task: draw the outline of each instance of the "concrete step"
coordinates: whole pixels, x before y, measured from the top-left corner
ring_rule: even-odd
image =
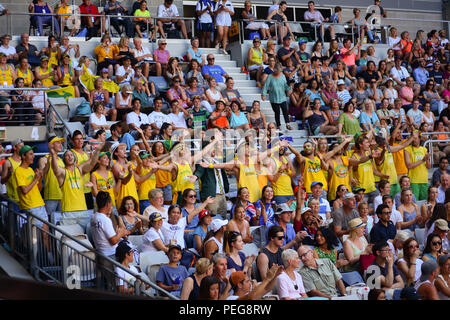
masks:
[[[236,80],[234,85],[237,89],[245,87],[256,87],[256,81],[254,80]]]
[[[227,67],[233,67],[233,68],[237,67],[237,62],[232,60],[227,60],[229,61],[223,60],[225,61],[220,61],[220,62],[216,64],[220,65],[225,71],[227,71]]]
[[[261,91],[261,89],[257,87],[245,87],[241,88],[237,88],[237,89],[240,93],[241,94],[251,94],[260,95]]]
[[[235,81],[238,80],[247,80],[247,74],[243,73],[229,73],[227,72],[229,76],[233,78]]]

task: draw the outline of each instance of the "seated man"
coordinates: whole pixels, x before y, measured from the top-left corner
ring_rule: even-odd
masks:
[[[226,72],[225,72],[221,66],[215,64],[215,59],[213,54],[208,54],[207,59],[207,65],[204,65],[201,70],[204,78],[207,79],[210,77],[214,77],[216,79],[217,85],[220,90],[222,90],[226,88],[226,86],[224,82],[224,76],[226,80],[229,76]]]
[[[393,289],[401,289],[404,287],[404,283],[400,274],[397,268],[394,264],[393,254],[390,248],[388,243],[385,241],[380,241],[373,246],[372,251],[375,256],[375,259],[371,266],[368,267],[365,274],[366,282],[369,287],[380,287],[384,290]]]
[[[71,24],[72,22],[72,28],[69,35],[70,37],[74,36],[74,35],[79,28],[81,23],[80,18],[79,16],[75,16],[74,13],[71,8],[68,4],[68,0],[61,0],[61,2],[60,3],[56,5],[54,10],[57,15],[57,20],[61,22],[61,29],[64,34],[65,27],[69,28],[67,25],[69,20]]]
[[[300,270],[300,274],[302,277],[305,290],[309,296],[324,297],[330,299],[339,295],[337,289],[341,295],[346,295],[346,290],[342,278],[342,276],[334,264],[328,259],[314,259],[313,251],[309,246],[301,245],[297,252],[303,264],[302,268]]]
[[[188,39],[187,34],[186,28],[184,20],[174,19],[175,17],[179,17],[178,8],[173,4],[173,0],[164,0],[164,4],[159,5],[158,10],[158,17],[164,17],[157,20],[157,24],[162,32],[161,36],[166,40],[166,34],[164,33],[170,30],[175,29],[175,24],[181,29],[184,39]]]
[[[103,35],[105,32],[105,27],[106,21],[104,16],[100,17],[101,16],[82,16],[81,23],[81,28],[87,28],[86,41],[90,40],[93,37],[97,36],[98,31],[101,27],[101,34]],[[91,14],[96,15],[100,15],[98,9],[95,5],[91,4],[91,0],[83,0],[83,3],[79,6],[80,14],[85,14],[87,15]]]
[[[149,114],[148,117],[149,122],[151,125],[153,132],[154,135],[158,134],[163,123],[167,122],[167,124],[171,122],[167,115],[167,114],[161,112],[162,106],[163,106],[163,102],[162,97],[159,96],[154,99],[154,111]]]
[[[130,18],[118,17],[110,17],[110,23],[114,28],[119,36],[121,35],[120,25],[125,26],[125,32],[128,38],[132,38],[134,35],[133,27],[133,23],[131,22]],[[118,16],[125,15],[129,15],[128,11],[119,1],[113,0],[109,0],[109,2],[105,4],[104,9],[104,13],[107,15]]]
[[[262,248],[256,260],[257,266],[257,280],[259,281],[265,279],[268,271],[274,263],[282,267],[283,263],[281,256],[283,249],[282,249],[284,237],[285,237],[283,229],[279,226],[274,225],[268,229],[267,245],[263,248]]]
[[[391,210],[388,205],[382,204],[377,207],[376,212],[379,222],[375,224],[370,232],[370,239],[372,243],[376,243],[381,240],[386,241],[390,240],[392,241],[395,237],[397,231],[394,223],[390,220]]]
[[[174,295],[180,298],[181,290],[181,285],[188,276],[188,272],[185,266],[178,264],[182,257],[182,248],[178,245],[173,245],[169,247],[167,254],[169,258],[169,264],[161,266],[156,277],[156,281],[157,285]]]
[[[434,281],[439,274],[439,265],[433,260],[428,260],[421,265],[421,276],[419,280],[416,284],[417,289],[417,293],[423,297],[422,300],[440,300],[440,298]]]
[[[35,67],[40,65],[39,51],[35,45],[29,43],[29,34],[25,33],[21,34],[21,39],[20,43],[16,46],[16,52],[19,54],[19,58],[23,57],[23,56],[27,58],[29,63],[32,67]]]
[[[247,108],[244,100],[237,89],[234,89],[234,82],[233,78],[229,77],[226,80],[225,85],[226,83],[226,88],[221,92],[223,97],[226,99],[225,103],[229,104],[233,101],[236,100],[240,103],[241,109],[242,111],[247,112]]]

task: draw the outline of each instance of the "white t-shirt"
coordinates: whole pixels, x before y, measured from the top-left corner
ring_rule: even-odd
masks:
[[[134,283],[136,279],[133,275],[118,267],[115,267],[116,281],[116,286],[124,286],[124,290],[130,288],[133,283],[134,285]],[[139,272],[135,266],[131,265],[129,265],[129,270],[134,273],[139,274]]]
[[[405,79],[411,75],[409,73],[402,65],[398,71],[396,67],[392,67],[390,73],[391,77],[394,78],[395,78],[401,81],[405,81]]]
[[[161,230],[164,236],[165,242],[163,243],[168,244],[169,244],[171,240],[175,239],[177,244],[181,246],[181,248],[185,248],[184,233],[185,228],[187,224],[187,217],[182,217],[184,218],[180,218],[177,224],[173,225],[164,220]]]
[[[199,18],[200,23],[212,23],[212,18],[210,14],[210,12],[206,11],[206,12],[202,14]],[[199,2],[198,0],[196,7],[196,11],[202,11],[206,9],[207,7],[202,0],[200,0]],[[210,8],[211,6],[211,12],[214,12],[214,3],[211,3]]]
[[[150,54],[151,56],[144,59],[144,61],[153,61],[153,57],[148,49],[142,46],[141,45],[141,49],[139,52],[136,48],[135,51],[134,55],[136,58]]]
[[[99,119],[95,113],[91,113],[89,117],[89,124],[102,125],[106,125],[107,123],[106,118],[102,113]],[[89,128],[89,136],[93,137],[98,129],[97,130],[93,130],[90,125]]]
[[[4,53],[7,56],[11,55],[16,54],[16,50],[13,46],[9,46],[8,48],[3,47],[5,46],[0,46],[0,53]]]
[[[277,10],[279,9],[279,5],[278,4],[274,4],[270,6],[268,10],[268,15],[270,15],[272,11]]]
[[[178,10],[175,4],[173,4],[168,8],[166,8],[164,4],[160,4],[158,8],[158,17],[168,18],[172,17],[176,17],[179,16]]]
[[[127,71],[130,71],[127,77],[120,82],[119,85],[121,84],[130,83],[133,78],[135,73],[134,69],[133,69],[130,65],[126,71],[125,68],[123,66],[119,66],[116,71],[116,76],[124,76],[126,72]]]
[[[393,38],[389,36],[388,40],[388,44],[390,48],[394,48],[394,45],[396,50],[400,50],[399,43],[401,39],[398,35],[396,38]]]
[[[306,293],[304,287],[301,275],[295,271],[294,272],[295,278],[295,282],[288,276],[286,272],[281,273],[277,278],[276,283],[277,293],[280,299],[288,297],[292,299],[302,298],[301,294]],[[297,289],[295,289],[294,285],[297,285]]]
[[[216,26],[231,26],[232,19],[230,13],[229,13],[225,11],[222,11],[216,15]],[[221,0],[216,3],[215,11],[219,10],[219,8],[223,6],[229,10],[233,11],[234,13],[234,8],[231,2],[232,1],[227,0],[226,3],[223,3],[223,0]]]
[[[142,241],[141,252],[155,252],[160,251],[154,246],[153,241],[154,241],[160,238],[162,242],[165,243],[164,237],[161,231],[161,229],[157,231],[157,230],[152,227],[143,235]]]
[[[155,212],[159,212],[162,216],[163,218],[168,219],[168,209],[164,207],[163,211],[161,211],[156,208],[152,205],[150,205],[144,210],[143,215],[147,217],[149,217],[151,213]]]
[[[168,117],[171,123],[173,123],[176,128],[187,128],[186,122],[185,115],[183,112],[179,112],[177,115],[173,113],[168,114]]]
[[[127,124],[133,123],[134,124],[138,127],[139,127],[143,124],[149,124],[149,120],[147,115],[141,112],[139,115],[135,112],[129,112],[126,117],[126,120]]]
[[[111,219],[103,213],[96,212],[91,219],[91,224],[92,236],[96,249],[101,253],[106,256],[110,256],[115,254],[117,244],[113,245],[110,244],[109,240],[116,235],[116,231],[114,229],[113,224]]]
[[[47,94],[45,91],[31,91],[30,94],[32,97],[32,103],[33,107],[43,110],[45,109],[45,101],[49,100],[48,99]]]
[[[423,263],[423,260],[419,259],[416,259],[416,266],[415,277],[414,281],[418,281],[420,279],[421,275],[421,267]],[[407,282],[407,276],[398,268],[400,274],[402,278],[405,283]],[[405,263],[407,262],[403,259],[405,258],[400,258],[397,262],[397,263],[401,262]]]
[[[158,112],[154,111],[148,115],[148,119],[150,124],[154,122],[157,127],[157,128],[161,128],[162,124],[166,122],[169,123],[171,122],[167,115],[161,112]]]

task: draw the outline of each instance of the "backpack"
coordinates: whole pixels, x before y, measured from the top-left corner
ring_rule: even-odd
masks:
[[[91,113],[91,109],[90,104],[88,101],[85,101],[76,107],[75,115],[81,115],[83,116],[92,114]]]

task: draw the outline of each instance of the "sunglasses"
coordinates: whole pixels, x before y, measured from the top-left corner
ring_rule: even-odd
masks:
[[[195,198],[196,196],[196,194],[191,195],[193,194],[189,195],[188,194],[188,198]]]
[[[419,248],[419,246],[417,245],[413,245],[409,246],[409,248]]]
[[[210,60],[215,60],[215,58],[207,58],[208,62]]]
[[[432,242],[432,245],[442,245],[442,242],[440,241],[435,241],[437,242]]]
[[[273,237],[279,240],[283,240],[284,238],[284,236],[275,236],[277,237]]]
[[[167,45],[167,43],[159,43],[162,45]]]

